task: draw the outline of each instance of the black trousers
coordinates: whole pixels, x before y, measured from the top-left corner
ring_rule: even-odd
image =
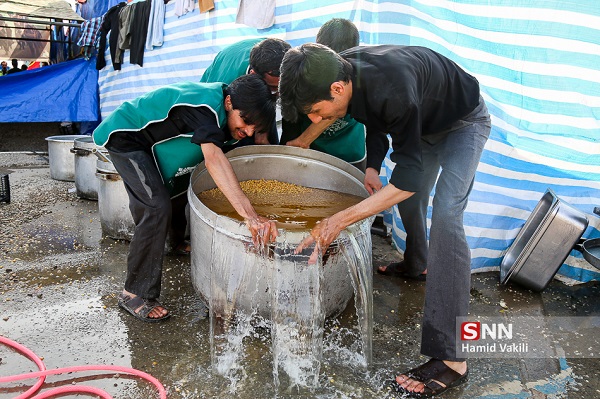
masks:
[[[124,289],[142,298],[151,299],[159,297],[161,288],[162,266],[167,235],[171,226],[172,208],[170,195],[164,185],[154,160],[152,156],[145,151],[119,152],[108,151],[116,170],[120,173],[129,197],[129,207],[135,223],[134,237],[130,243],[127,261],[127,274]]]

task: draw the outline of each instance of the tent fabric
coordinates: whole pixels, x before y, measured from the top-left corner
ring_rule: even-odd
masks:
[[[60,122],[67,121],[71,122],[94,121],[99,120],[99,103],[97,87],[98,72],[95,67],[95,58],[88,60],[78,59],[0,77],[0,92],[5,93],[3,100],[0,104],[0,122]]]
[[[26,17],[34,20],[37,18],[48,18],[60,20],[67,20],[83,22],[84,19],[74,11],[69,3],[64,0],[0,0],[0,16],[7,17],[16,15]]]
[[[238,0],[215,1],[215,10],[203,14],[196,10],[180,17],[174,15],[174,2],[167,3],[163,45],[145,53],[143,68],[129,64],[127,51],[121,71],[114,71],[110,65],[100,71],[99,84],[102,115],[107,115],[122,102],[164,85],[183,80],[197,81],[220,49],[244,38],[269,36],[284,39],[294,46],[314,40],[319,27],[333,17],[348,18],[358,26],[363,45],[385,44],[416,45],[430,47],[455,61],[480,81],[482,92],[492,116],[492,133],[484,151],[465,216],[465,226],[471,251],[473,272],[497,270],[508,248],[547,189],[551,189],[563,200],[586,214],[590,222],[583,238],[600,238],[600,218],[591,212],[600,201],[600,2],[593,0],[570,1],[544,0],[490,2],[486,0],[351,0],[323,0],[319,2],[288,0],[277,0],[275,24],[268,29],[259,30],[235,23]],[[580,253],[572,251],[559,271],[561,280],[569,283],[600,280],[600,272],[585,261]],[[386,212],[386,219],[392,227],[393,243],[401,253],[405,248],[405,233],[396,209]],[[394,165],[388,157],[382,169],[382,180],[386,179]]]

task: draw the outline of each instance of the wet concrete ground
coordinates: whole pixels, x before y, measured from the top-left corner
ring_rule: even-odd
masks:
[[[166,323],[150,324],[139,322],[118,308],[116,296],[121,289],[125,273],[126,242],[113,240],[102,236],[96,202],[76,198],[73,183],[51,180],[46,156],[0,153],[0,168],[10,168],[11,204],[0,203],[0,335],[25,345],[41,358],[49,369],[71,366],[100,364],[132,367],[150,373],[163,383],[170,398],[399,398],[385,383],[395,375],[427,360],[419,355],[420,324],[425,283],[391,278],[374,275],[374,309],[373,364],[366,370],[356,366],[350,348],[356,339],[355,330],[356,318],[352,303],[338,318],[327,321],[323,362],[319,379],[321,387],[313,391],[287,392],[274,390],[269,336],[263,332],[246,342],[245,376],[233,382],[210,372],[209,325],[205,309],[190,284],[189,257],[167,256],[164,265],[164,280],[161,300],[174,314]],[[529,358],[522,356],[498,359],[475,358],[470,361],[470,378],[468,383],[444,393],[442,398],[600,398],[600,362],[597,354],[593,357]],[[570,287],[554,280],[542,294],[518,287],[499,285],[497,272],[472,275],[471,315],[495,316],[511,314],[531,317],[600,316],[600,286],[596,283]],[[92,385],[104,389],[116,398],[144,399],[158,397],[150,384],[123,374],[87,372],[48,377],[45,388],[76,384]],[[0,376],[36,371],[36,366],[23,356],[5,347],[0,347]],[[387,239],[373,235],[373,266],[378,266],[400,258]],[[26,383],[0,384],[0,399],[13,398],[26,390]]]

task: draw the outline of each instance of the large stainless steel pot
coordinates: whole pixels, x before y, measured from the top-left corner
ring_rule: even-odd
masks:
[[[92,152],[97,148],[91,136],[85,136],[74,140],[71,151],[74,155],[75,181],[76,192],[78,197],[91,200],[98,200],[98,189],[99,181],[96,176],[97,157]]]
[[[96,166],[96,176],[98,180],[98,205],[101,227],[103,234],[111,238],[128,240],[132,239],[135,226],[129,207],[129,199],[123,181],[111,162],[108,162],[108,153],[100,150],[100,154],[107,160],[97,159]]]
[[[60,136],[50,136],[45,139],[48,143],[48,148],[50,171],[50,175],[52,179],[66,181],[75,181],[75,173],[74,156],[70,150],[72,149],[74,140],[78,138],[89,137],[84,135],[64,135]]]
[[[213,258],[213,252],[225,254],[232,267],[251,268],[243,274],[250,276],[259,276],[258,281],[248,284],[248,290],[237,292],[236,305],[247,311],[255,310],[264,317],[270,318],[271,284],[271,270],[277,266],[284,277],[288,268],[292,276],[295,265],[289,261],[281,261],[277,264],[272,258],[267,261],[251,249],[249,230],[238,221],[215,214],[198,199],[197,193],[217,187],[202,162],[193,172],[188,192],[190,211],[192,252],[191,259],[191,274],[194,288],[206,303],[210,304],[211,282],[211,266],[218,267]],[[363,185],[364,174],[349,164],[329,155],[316,151],[287,146],[261,146],[240,147],[226,154],[239,180],[272,179],[314,188],[327,189],[367,197],[368,194]],[[333,249],[326,255],[327,261],[323,268],[323,305],[326,315],[333,315],[344,310],[354,291],[352,286],[347,263],[339,250],[335,250],[339,243],[339,239],[332,244]],[[307,233],[287,232],[284,236],[288,246],[294,249]],[[281,234],[272,252],[276,252],[286,245]],[[356,238],[363,242],[370,239],[370,234]],[[372,217],[359,223],[372,223]],[[211,309],[217,312],[221,309]]]

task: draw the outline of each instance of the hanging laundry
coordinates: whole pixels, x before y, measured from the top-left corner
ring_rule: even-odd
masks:
[[[108,10],[104,16],[99,32],[100,35],[98,53],[96,64],[96,69],[100,70],[106,66],[106,63],[104,54],[106,49],[108,33],[114,29],[114,34],[111,34],[108,41],[113,67],[116,71],[121,69],[121,63],[115,58],[115,54],[118,44],[119,14],[120,10],[128,4],[124,2],[121,2]]]
[[[130,36],[131,20],[133,7],[130,4],[123,8],[122,8],[119,14],[119,25],[118,34],[117,47],[115,51],[115,58],[121,65],[123,62],[123,55],[126,49],[130,49],[130,42],[131,38]]]
[[[130,49],[130,63],[140,65],[138,66],[143,66],[143,60],[145,45],[147,37],[151,6],[151,1],[141,1],[133,4],[132,7],[134,7],[132,13],[130,33],[131,38]]]
[[[85,20],[81,25],[81,33],[76,44],[82,48],[82,52],[86,60],[90,58],[95,47],[99,37],[98,33],[102,22],[102,17],[97,17],[89,20]]]
[[[237,14],[236,23],[245,24],[245,25],[259,29],[263,29],[271,27],[275,22],[275,12],[276,0],[240,0]]]
[[[152,50],[154,46],[162,46],[163,42],[163,37],[165,13],[165,4],[164,0],[152,0],[151,6],[149,23],[148,28],[147,37],[145,47],[146,50]]]
[[[206,12],[214,9],[214,1],[212,0],[199,0],[199,4],[200,12]]]
[[[189,12],[194,10],[194,6],[195,4],[194,0],[175,0],[175,9],[174,11],[175,15],[179,17],[188,13]]]

